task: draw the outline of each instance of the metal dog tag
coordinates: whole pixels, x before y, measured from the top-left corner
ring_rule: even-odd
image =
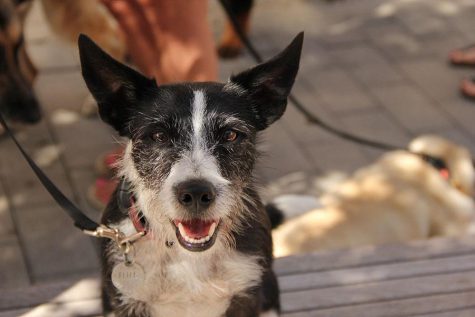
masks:
[[[112,271],[111,277],[113,285],[118,289],[124,294],[131,294],[135,289],[143,284],[145,280],[145,274],[144,270],[140,264],[133,262],[131,263],[121,262],[114,267]]]

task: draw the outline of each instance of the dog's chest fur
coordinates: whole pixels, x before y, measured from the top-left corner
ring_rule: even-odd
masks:
[[[211,250],[202,254],[192,254],[176,245],[171,248],[167,248],[164,243],[151,239],[138,242],[134,248],[134,260],[142,266],[145,272],[145,283],[127,296],[122,297],[124,304],[134,310],[138,310],[137,301],[145,303],[149,315],[154,317],[171,316],[182,316],[205,317],[222,316],[228,307],[232,298],[259,284],[261,279],[262,269],[258,262],[260,257],[245,255],[235,250],[226,251],[221,245],[216,245],[220,250],[215,251]],[[129,231],[131,227],[130,220],[126,219],[121,224],[121,230]],[[112,262],[122,261],[122,257],[114,251],[110,258]]]

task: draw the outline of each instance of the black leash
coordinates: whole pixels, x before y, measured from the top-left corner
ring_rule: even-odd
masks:
[[[66,197],[31,158],[20,144],[7,124],[0,111],[0,125],[3,126],[7,134],[11,138],[42,184],[50,194],[51,196],[74,221],[74,225],[84,233],[91,236],[110,239],[114,241],[124,254],[128,253],[130,245],[142,237],[145,236],[146,232],[138,232],[130,236],[126,236],[117,229],[108,227],[104,225],[99,224],[91,219],[82,211],[69,199]],[[119,203],[124,202],[125,207],[126,206],[123,192],[129,192],[129,185],[122,179],[120,186]]]
[[[99,224],[89,218],[70,200],[66,197],[35,163],[19,143],[0,112],[0,123],[4,128],[7,134],[9,135],[40,181],[53,198],[73,220],[76,227],[83,231],[85,230],[92,231],[99,227]]]
[[[364,138],[342,130],[327,123],[307,109],[304,105],[296,96],[291,93],[288,98],[300,113],[306,118],[309,123],[314,124],[331,133],[349,141],[363,145],[387,151],[391,150],[406,149],[401,147],[390,144]],[[257,63],[262,63],[264,60],[253,44],[242,29],[232,11],[228,0],[219,0],[219,1],[227,16],[231,22],[236,33],[250,54]]]

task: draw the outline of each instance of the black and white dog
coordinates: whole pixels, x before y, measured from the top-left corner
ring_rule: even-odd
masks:
[[[83,76],[88,87],[98,103],[101,118],[116,129],[128,142],[120,169],[123,180],[129,184],[132,207],[144,215],[139,225],[132,214],[120,207],[119,189],[104,212],[102,223],[119,229],[127,235],[135,233],[142,223],[147,229],[147,235],[134,244],[131,254],[133,261],[140,265],[145,275],[145,282],[133,288],[122,291],[114,287],[111,278],[112,268],[123,260],[115,244],[107,240],[103,245],[103,296],[105,313],[114,312],[116,316],[191,316],[196,317],[229,316],[277,316],[280,308],[278,286],[272,267],[272,245],[269,220],[254,186],[253,170],[258,154],[256,148],[257,134],[282,116],[286,108],[287,99],[298,70],[304,34],[299,34],[285,50],[271,60],[231,77],[227,83],[185,83],[157,86],[155,82],[111,58],[86,36],[80,36],[79,43]]]

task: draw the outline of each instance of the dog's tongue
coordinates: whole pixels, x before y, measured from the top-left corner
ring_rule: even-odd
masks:
[[[448,169],[440,169],[439,172],[442,177],[446,180],[448,180],[450,178],[450,174]]]
[[[187,236],[195,239],[199,239],[207,236],[210,230],[211,226],[214,222],[213,220],[209,220],[207,221],[199,219],[191,219],[193,220],[181,221],[179,222],[182,224]]]

